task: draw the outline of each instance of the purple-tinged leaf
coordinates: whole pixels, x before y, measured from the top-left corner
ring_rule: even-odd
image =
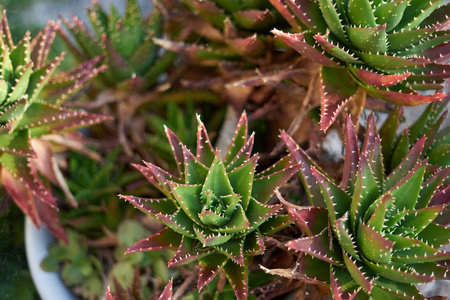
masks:
[[[67,100],[75,93],[85,86],[90,80],[107,69],[107,65],[102,65],[95,68],[87,69],[85,74],[76,79],[71,80],[68,82],[61,82],[61,86],[57,88],[56,86],[50,87],[55,90],[48,93],[52,96],[57,96],[58,98],[53,101],[53,99],[50,103],[61,104]],[[90,67],[87,64],[86,68]]]
[[[336,119],[338,114],[346,103],[356,94],[358,87],[352,80],[349,75],[347,70],[322,66],[321,75],[321,83],[320,87],[321,97],[321,111],[320,126],[322,131],[326,131],[334,122]]]
[[[18,188],[17,184],[23,185],[34,196],[56,209],[56,200],[52,195],[51,191],[47,189],[39,178],[30,158],[22,156],[19,156],[5,152],[0,157],[0,161],[4,175],[9,178],[8,182],[3,184],[8,191],[8,189],[10,184],[12,190],[20,191],[24,192],[23,187]],[[13,199],[17,202],[22,202],[20,195],[15,193],[17,198]],[[29,208],[29,204],[25,206]]]
[[[149,181],[153,183],[156,179],[156,183],[155,186],[159,186],[163,187],[164,185],[167,189],[169,188],[168,183],[170,181],[175,181],[173,182],[181,181],[181,179],[151,163],[144,161],[143,162],[148,169],[148,173],[143,174]],[[135,166],[137,169],[137,165],[132,165]]]
[[[335,62],[306,42],[304,38],[305,33],[295,33],[297,34],[286,33],[276,29],[271,31],[275,36],[279,38],[284,42],[290,47],[299,52],[299,53],[312,60],[323,65],[331,67],[337,67],[340,65]]]
[[[144,162],[145,166],[140,165],[136,164],[132,164],[132,166],[142,173],[150,183],[156,187],[167,196],[168,196],[170,190],[167,181],[175,179],[173,175],[158,167],[150,163]],[[180,180],[175,180],[178,181]]]
[[[137,242],[126,250],[126,254],[134,253],[137,252],[152,251],[166,249],[177,249],[177,247],[181,242],[181,235],[168,228],[165,228],[160,231],[148,237]]]
[[[104,56],[98,56],[91,59],[87,60],[73,68],[65,72],[61,72],[52,76],[47,85],[50,86],[58,86],[78,79],[78,80],[90,74],[94,70],[96,66],[101,60]]]
[[[336,225],[336,219],[342,217],[349,209],[351,205],[351,198],[345,191],[341,189],[327,178],[319,172],[312,166],[312,173],[318,182],[327,207],[328,212],[330,221],[333,227]]]
[[[436,173],[429,179],[423,183],[419,195],[415,208],[418,209],[424,208],[429,205],[432,198],[436,193],[441,185],[448,177],[450,173],[450,168],[445,168],[440,170]]]
[[[350,116],[347,115],[346,118],[344,128],[345,154],[343,171],[342,180],[340,184],[340,188],[347,190],[352,190],[356,181],[357,174],[358,164],[360,158],[360,154],[358,142],[358,139],[355,128]]]
[[[403,86],[403,90],[399,91],[394,91],[378,89],[373,87],[366,86],[365,89],[371,94],[375,96],[390,102],[401,105],[408,106],[414,106],[426,104],[433,102],[440,101],[446,97],[446,93],[437,93],[429,95],[423,95],[418,93],[413,90]]]
[[[300,178],[302,182],[304,188],[308,197],[309,202],[311,206],[316,206],[325,207],[326,205],[318,184],[315,178],[312,173],[311,168],[312,166],[323,174],[326,174],[321,169],[295,142],[285,131],[281,131],[281,137],[290,152],[297,151],[295,150],[300,149],[296,154],[295,158],[297,162],[301,165],[299,172]]]
[[[377,87],[385,87],[394,85],[399,83],[407,79],[411,75],[410,71],[402,74],[398,74],[386,75],[358,68],[353,67],[349,67],[349,68],[355,76],[365,83]]]
[[[269,1],[278,11],[284,18],[292,27],[295,31],[299,32],[302,31],[302,28],[298,23],[295,17],[288,8],[289,7],[285,4],[290,0],[269,0]],[[307,19],[305,15],[301,12],[299,16],[296,17],[300,18],[303,16],[305,17],[302,19]],[[296,7],[295,3],[293,6],[295,6]]]
[[[211,164],[214,158],[215,153],[210,140],[207,132],[205,126],[201,120],[199,115],[197,115],[197,120],[198,124],[197,131],[197,141],[196,158],[205,165],[208,166]]]
[[[355,261],[344,252],[343,255],[345,265],[348,271],[351,275],[355,282],[359,284],[364,290],[370,293],[372,289],[375,278],[373,278],[368,274],[371,271],[366,269],[368,268],[361,263],[362,262],[356,261]],[[364,259],[363,255],[362,258]]]
[[[174,155],[175,161],[176,161],[180,177],[183,178],[184,176],[185,169],[184,168],[184,157],[182,147],[182,143],[180,140],[169,128],[165,127],[166,136],[167,136],[169,142]]]
[[[327,228],[320,233],[316,235],[308,237],[300,238],[290,241],[286,243],[286,247],[292,250],[299,251],[325,261],[332,264],[341,265],[340,261],[339,256],[330,249],[329,242],[329,233]]]
[[[160,295],[158,299],[159,300],[172,300],[173,292],[173,279],[171,279],[167,285],[165,287],[163,291]],[[105,300],[107,300],[106,298]]]
[[[9,24],[7,18],[6,13],[3,13],[2,19],[0,23],[0,29],[1,37],[0,41],[7,46],[12,49],[14,46],[11,33],[10,30]]]
[[[430,60],[432,62],[438,64],[446,64],[448,61],[449,56],[450,58],[450,42],[445,42],[441,44],[423,51],[423,56]]]
[[[314,32],[319,32],[324,33],[328,26],[323,18],[322,13],[317,3],[313,1],[307,0],[287,0],[285,1],[295,16],[308,28]],[[299,32],[303,30],[297,30]]]
[[[450,186],[447,186],[433,195],[431,200],[430,201],[430,205],[436,205],[445,204],[449,204],[450,202]]]
[[[357,232],[356,237],[359,249],[365,258],[375,263],[384,264],[388,264],[391,262],[394,243],[372,228],[360,222],[356,232]]]
[[[219,272],[228,261],[228,257],[222,254],[212,253],[212,254],[199,258],[199,273],[197,285],[198,290],[201,291],[203,287],[213,280]]]
[[[31,60],[33,61],[35,69],[39,69],[44,66],[52,44],[56,35],[56,33],[59,27],[59,23],[52,20],[47,23],[47,24],[33,39],[31,42]]]
[[[397,166],[386,179],[384,183],[384,190],[388,190],[396,185],[413,169],[417,166],[423,150],[426,141],[426,137],[423,137],[417,141],[409,151],[406,155],[403,156],[403,160]]]
[[[328,213],[326,207],[307,206],[303,207],[294,205],[294,204],[288,202],[282,198],[277,190],[277,196],[280,201],[284,206],[290,215],[301,229],[309,236],[318,234],[324,230],[328,225]]]
[[[253,141],[251,144],[247,144],[248,126],[247,116],[244,110],[241,116],[236,127],[230,146],[226,154],[224,161],[227,168],[239,153],[242,148],[244,147],[248,148],[249,145],[253,146]],[[247,155],[247,159],[250,155],[250,153],[244,153]],[[251,151],[251,147],[247,150]]]
[[[237,300],[246,300],[248,296],[248,270],[246,264],[242,265],[242,266],[237,264],[230,260],[229,260],[223,269],[226,275],[226,276],[232,287],[236,296]]]
[[[211,254],[215,250],[211,249],[207,249],[203,248],[198,240],[193,239],[183,236],[179,247],[174,255],[168,263],[168,266],[171,267],[184,264],[191,262],[200,258]]]
[[[68,240],[65,231],[65,229],[60,222],[58,212],[56,208],[52,205],[39,199],[35,199],[35,204],[37,212],[40,218],[40,222],[42,223],[53,236],[67,244],[68,244]]]
[[[23,211],[26,216],[28,216],[33,223],[37,228],[40,228],[41,222],[37,210],[35,206],[35,201],[33,196],[31,192],[25,185],[21,184],[16,176],[15,176],[4,167],[1,167],[1,180],[2,184],[8,193],[12,198],[15,202],[18,207]]]

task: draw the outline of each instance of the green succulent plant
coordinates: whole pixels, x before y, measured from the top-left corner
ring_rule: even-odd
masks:
[[[429,104],[425,110],[417,120],[410,127],[405,129],[400,136],[396,135],[397,129],[403,114],[403,107],[399,106],[392,110],[385,122],[380,130],[380,135],[382,142],[384,164],[387,171],[392,171],[400,162],[412,147],[417,140],[425,136],[427,140],[421,155],[422,159],[428,158],[428,162],[436,167],[450,167],[450,125],[441,128],[447,116],[447,110],[444,111],[448,103],[448,100]]]
[[[47,62],[48,55],[59,25],[51,20],[32,40],[28,32],[16,46],[12,40],[6,14],[4,14],[0,24],[0,150],[1,180],[5,188],[19,207],[33,222],[38,228],[42,222],[57,237],[61,239],[65,238],[56,213],[56,203],[50,191],[39,178],[33,162],[38,158],[31,142],[42,135],[94,124],[109,118],[66,108],[60,106],[64,101],[75,94],[89,80],[105,68],[96,66],[98,58],[87,61],[78,67],[55,76],[53,74],[59,63],[63,59],[64,53]]]
[[[72,23],[67,19],[62,20],[75,42],[61,29],[59,33],[69,50],[78,60],[82,61],[99,56],[103,57],[102,62],[109,67],[99,78],[97,82],[101,88],[109,88],[116,87],[130,91],[147,89],[157,82],[158,76],[170,66],[174,57],[174,53],[167,52],[162,56],[157,45],[153,41],[153,37],[159,37],[162,33],[162,16],[157,7],[153,8],[152,14],[143,19],[137,0],[127,0],[125,13],[122,17],[112,4],[109,15],[96,0],[92,0],[92,6],[86,10],[94,33],[91,33],[77,16],[72,18]]]
[[[171,41],[159,41],[163,47],[177,51],[181,48],[186,49],[189,56],[193,60],[205,63],[227,60],[243,60],[253,64],[263,61],[273,48],[273,39],[268,32],[277,24],[284,23],[279,14],[269,2],[261,0],[235,1],[207,0],[203,1],[195,0],[161,0],[170,20],[183,26],[176,38],[185,38],[186,45]],[[175,36],[173,29],[168,32]]]
[[[100,162],[81,154],[71,151],[68,160],[68,168],[66,178],[67,184],[77,203],[77,209],[61,209],[59,215],[64,226],[70,227],[88,238],[95,239],[104,236],[104,229],[112,231],[116,231],[120,223],[129,212],[122,200],[118,199],[117,194],[127,190],[127,185],[133,183],[140,177],[140,173],[126,168],[126,163],[118,161],[120,149],[116,149],[109,153],[104,155],[104,159]]]
[[[373,0],[270,0],[290,24],[296,33],[283,32],[276,29],[271,31],[289,46],[308,58],[321,64],[321,129],[326,130],[333,123],[342,107],[355,95],[359,88],[374,96],[393,103],[409,106],[414,106],[441,100],[445,97],[445,93],[438,92],[426,96],[417,91],[424,90],[440,90],[445,79],[449,78],[450,68],[448,64],[450,35],[448,30],[450,3],[442,6],[443,0],[393,0],[389,1]]]
[[[173,248],[177,250],[168,265],[173,266],[199,260],[199,277],[197,285],[199,291],[214,278],[220,270],[224,271],[238,299],[248,299],[248,266],[250,257],[264,253],[264,236],[276,232],[291,223],[290,217],[278,214],[282,206],[278,204],[267,204],[276,190],[299,170],[299,165],[293,162],[294,153],[285,157],[271,167],[257,174],[255,170],[259,155],[250,156],[255,136],[247,137],[247,119],[244,112],[239,121],[231,145],[226,154],[222,156],[219,150],[214,151],[203,123],[198,119],[196,156],[187,148],[171,130],[165,130],[178,166],[178,177],[150,163],[145,162],[145,166],[135,165],[151,183],[163,193],[166,198],[156,199],[141,198],[132,196],[121,196],[142,211],[154,217],[167,226],[162,231],[138,242],[127,250],[128,253]]]
[[[312,206],[302,207],[283,201],[289,213],[307,236],[291,240],[286,243],[287,248],[300,252],[297,272],[301,272],[304,277],[312,281],[330,283],[333,299],[425,299],[414,284],[449,278],[448,267],[444,262],[450,257],[450,253],[437,250],[450,241],[450,228],[446,226],[449,222],[440,217],[448,204],[448,196],[446,203],[435,204],[445,191],[444,181],[450,173],[450,168],[441,168],[430,175],[425,173],[428,166],[427,159],[421,160],[420,156],[425,144],[425,136],[418,140],[399,164],[389,175],[384,172],[380,137],[377,131],[374,114],[369,117],[365,138],[360,149],[354,125],[348,116],[344,129],[345,141],[345,158],[342,181],[338,184],[312,162],[312,161],[287,134],[283,133],[282,137],[290,151],[296,151],[296,160],[303,165],[299,173]]]

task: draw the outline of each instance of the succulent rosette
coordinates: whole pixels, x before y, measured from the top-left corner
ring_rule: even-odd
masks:
[[[108,66],[107,70],[99,76],[98,84],[104,88],[119,87],[126,90],[144,90],[156,83],[158,76],[170,66],[174,57],[174,53],[167,53],[163,55],[158,51],[159,47],[154,43],[153,38],[162,35],[162,15],[158,8],[154,6],[152,14],[147,17],[143,17],[137,0],[127,0],[123,17],[112,4],[109,15],[96,0],[92,0],[92,6],[87,9],[89,20],[94,32],[90,32],[81,20],[75,15],[70,22],[68,19],[62,19],[73,39],[61,29],[59,33],[69,50],[77,60],[84,61],[95,57],[102,56],[102,63]]]
[[[443,0],[424,1],[420,0],[393,0],[389,1],[373,0],[269,0],[290,24],[296,33],[283,32],[276,29],[271,31],[289,46],[308,58],[322,65],[321,76],[321,129],[325,130],[333,123],[342,107],[355,95],[359,87],[374,96],[393,103],[409,106],[414,106],[441,100],[445,97],[444,93],[438,92],[426,96],[417,91],[424,90],[440,90],[445,79],[449,77],[450,66],[448,65],[450,36],[448,32],[450,4],[442,5]]]
[[[300,252],[298,259],[298,268],[292,272],[299,272],[305,280],[330,283],[333,299],[426,299],[414,285],[439,279],[448,279],[450,274],[446,262],[450,257],[450,253],[438,249],[450,241],[450,230],[447,220],[441,216],[449,202],[448,195],[445,201],[437,201],[445,199],[445,180],[450,173],[450,168],[434,169],[432,173],[427,172],[429,167],[427,159],[420,159],[427,137],[422,137],[415,143],[396,168],[389,175],[384,172],[380,137],[377,131],[373,113],[369,118],[365,137],[360,150],[354,126],[348,117],[344,127],[345,141],[345,158],[342,181],[338,184],[317,166],[295,143],[288,135],[283,133],[282,137],[290,150],[296,152],[296,160],[303,164],[299,173],[312,206],[302,207],[283,201],[289,213],[304,232],[306,236],[291,240],[286,243],[287,248]],[[322,272],[328,268],[329,272]]]
[[[4,14],[0,24],[0,149],[1,181],[7,191],[19,207],[33,222],[38,228],[42,222],[57,237],[64,240],[65,236],[56,213],[56,202],[48,188],[44,186],[38,175],[34,161],[39,158],[32,141],[45,134],[54,133],[69,129],[90,125],[103,121],[108,117],[69,109],[61,106],[63,102],[82,88],[85,83],[105,68],[95,66],[98,62],[98,58],[87,61],[76,68],[57,75],[53,74],[58,65],[63,58],[64,53],[48,62],[47,58],[59,25],[51,20],[32,40],[29,31],[16,46],[12,40],[6,15]]]
[[[150,163],[145,162],[145,166],[135,165],[141,173],[166,196],[161,199],[150,199],[131,196],[120,196],[132,203],[137,208],[154,217],[164,224],[166,228],[152,236],[138,242],[127,250],[128,253],[173,248],[178,249],[169,263],[169,267],[198,260],[199,268],[198,289],[200,290],[216,276],[220,270],[224,271],[238,299],[247,299],[248,291],[247,277],[249,257],[264,253],[265,248],[263,237],[278,231],[291,223],[291,217],[279,213],[283,207],[279,204],[267,204],[277,189],[299,170],[299,165],[293,160],[295,152],[283,158],[271,167],[259,173],[255,172],[259,155],[251,155],[254,140],[254,136],[247,137],[247,119],[244,112],[239,121],[230,147],[223,159],[219,150],[213,150],[204,125],[198,117],[197,144],[196,156],[167,128],[166,133],[178,165],[178,176],[173,175]]]

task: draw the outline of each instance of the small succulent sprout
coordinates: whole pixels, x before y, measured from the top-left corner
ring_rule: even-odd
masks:
[[[445,97],[444,93],[437,92],[430,95],[423,95],[417,91],[424,90],[439,90],[450,73],[450,66],[448,65],[450,36],[448,32],[450,4],[442,5],[443,0],[420,1],[416,0],[394,0],[386,1],[352,0],[348,1],[336,0],[269,0],[290,24],[295,33],[283,32],[276,29],[271,31],[289,46],[308,58],[322,65],[321,74],[321,129],[326,130],[335,120],[342,107],[355,95],[359,88],[374,96],[393,103],[408,106],[419,105],[441,100]]]
[[[170,66],[174,57],[173,53],[168,52],[162,56],[158,47],[152,39],[160,36],[162,27],[162,16],[157,6],[153,8],[153,12],[147,18],[143,18],[137,0],[127,0],[125,14],[121,16],[115,7],[111,6],[109,15],[96,0],[92,0],[92,6],[87,9],[87,13],[94,32],[90,32],[81,20],[75,15],[70,22],[67,18],[62,20],[73,38],[72,40],[65,31],[59,28],[58,32],[70,51],[80,63],[102,55],[102,63],[108,66],[107,70],[98,77],[97,83],[103,88],[115,87],[127,90],[144,90],[156,83],[158,76]]]
[[[438,167],[450,167],[450,125],[441,128],[446,118],[448,111],[444,109],[448,106],[449,100],[436,102],[429,105],[414,124],[404,130],[402,134],[398,136],[396,135],[399,123],[403,113],[403,107],[395,107],[391,112],[380,130],[380,136],[382,140],[382,144],[384,161],[385,166],[388,171],[394,170],[407,153],[420,138],[426,137],[426,142],[421,154],[421,158],[428,158],[428,162],[432,165]]]
[[[213,150],[205,127],[198,116],[197,143],[195,156],[169,128],[165,130],[178,166],[178,175],[173,175],[149,162],[144,162],[145,166],[134,165],[147,179],[166,196],[161,199],[150,199],[131,196],[121,196],[142,211],[156,218],[167,226],[161,231],[138,242],[127,250],[128,253],[172,248],[177,250],[170,261],[169,267],[195,261],[199,264],[198,287],[199,291],[207,284],[223,269],[238,299],[248,299],[248,257],[264,253],[265,248],[263,237],[278,231],[291,223],[290,217],[279,213],[283,207],[279,204],[267,204],[278,188],[298,172],[300,166],[294,162],[295,152],[283,158],[268,169],[257,173],[255,169],[259,158],[258,154],[251,155],[255,135],[247,136],[247,120],[245,112],[239,120],[231,145],[226,154],[222,156],[219,150]]]
[[[25,214],[39,227],[42,222],[55,236],[61,239],[66,239],[56,213],[56,203],[50,192],[40,180],[33,162],[38,157],[32,146],[31,140],[46,134],[89,125],[104,121],[107,117],[65,108],[60,105],[69,97],[73,95],[82,87],[84,83],[105,68],[86,63],[83,69],[74,69],[63,75],[58,75],[59,87],[52,86],[51,81],[55,78],[53,74],[59,63],[63,59],[64,53],[48,62],[47,58],[54,38],[59,25],[51,20],[32,40],[28,32],[16,46],[12,41],[6,14],[4,14],[0,24],[0,150],[1,180],[6,190]]]
[[[305,186],[312,206],[302,207],[287,202],[280,198],[289,212],[306,236],[286,242],[286,248],[300,252],[298,259],[299,266],[307,264],[308,268],[298,268],[297,272],[302,272],[302,277],[330,284],[334,299],[413,299],[425,299],[414,284],[428,282],[438,279],[449,279],[450,275],[448,267],[444,262],[450,258],[450,253],[438,249],[450,241],[450,229],[447,221],[441,219],[441,213],[445,210],[450,198],[437,204],[439,194],[446,188],[443,183],[450,173],[450,168],[442,168],[432,174],[427,174],[428,161],[419,159],[427,138],[421,137],[389,175],[384,172],[380,137],[376,128],[375,118],[373,114],[369,118],[364,141],[360,148],[354,125],[348,116],[344,127],[345,145],[345,155],[343,176],[340,182],[336,182],[313,164],[310,159],[287,134],[283,133],[282,137],[288,148],[302,166],[299,173]],[[318,269],[330,271],[317,274]]]

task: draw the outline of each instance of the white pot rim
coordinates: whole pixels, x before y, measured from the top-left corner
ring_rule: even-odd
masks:
[[[64,284],[58,272],[46,272],[42,270],[40,266],[41,262],[48,254],[48,247],[56,241],[53,236],[48,232],[44,226],[41,226],[41,229],[37,229],[29,218],[25,217],[25,237],[26,253],[29,269],[37,290],[42,300],[77,300],[77,299]]]

